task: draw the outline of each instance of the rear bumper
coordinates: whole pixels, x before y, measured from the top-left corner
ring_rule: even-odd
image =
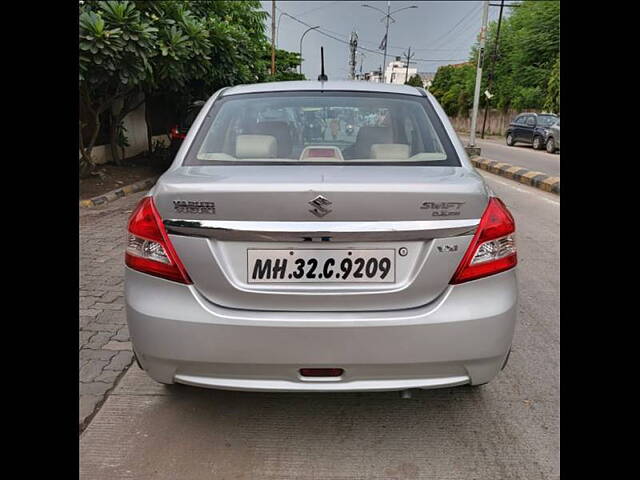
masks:
[[[500,371],[511,345],[516,321],[517,303],[516,275],[514,270],[449,288],[439,299],[425,307],[396,311],[374,312],[274,312],[234,310],[213,305],[200,296],[195,288],[153,277],[127,268],[125,285],[127,316],[134,349],[142,366],[153,379],[165,383],[181,383],[223,389],[277,391],[325,391],[400,390],[408,388],[430,388],[489,382]],[[298,374],[299,368],[334,367],[345,369],[343,377],[322,379],[303,378]]]

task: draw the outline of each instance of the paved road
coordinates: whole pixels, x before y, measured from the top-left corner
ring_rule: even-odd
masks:
[[[143,193],[142,192],[94,209],[80,208],[79,218],[80,228],[80,281],[79,304],[79,425],[82,430],[102,403],[106,395],[115,385],[118,379],[133,361],[124,310],[123,291],[123,256],[125,237],[125,227],[128,216]]]
[[[520,297],[519,321],[509,364],[496,380],[478,389],[464,387],[417,392],[412,399],[402,400],[397,393],[288,394],[215,391],[177,385],[166,387],[153,382],[133,364],[80,438],[80,476],[86,479],[351,479],[559,479],[559,197],[483,172],[495,192],[502,197],[515,216],[518,226]]]
[[[481,147],[481,156],[489,159],[508,163],[544,173],[553,176],[560,176],[560,153],[550,154],[543,150],[541,151],[534,150],[530,145],[520,144],[510,147],[505,144],[503,139],[476,139],[477,146]],[[468,142],[468,137],[460,135],[460,139],[465,146]]]

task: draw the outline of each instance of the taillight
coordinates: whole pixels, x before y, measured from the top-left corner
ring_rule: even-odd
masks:
[[[170,280],[186,284],[192,283],[188,275],[180,261],[168,237],[160,216],[151,197],[144,197],[129,219],[127,245],[125,255],[125,262],[128,267],[138,271]]]
[[[459,266],[450,282],[452,284],[458,284],[495,274],[513,268],[517,263],[517,257],[515,241],[515,222],[512,216],[502,201],[496,197],[491,197],[479,224],[478,228]]]
[[[177,125],[172,128],[171,129],[169,135],[170,139],[174,140],[175,139],[184,139],[186,136],[186,134],[180,132],[179,127]]]

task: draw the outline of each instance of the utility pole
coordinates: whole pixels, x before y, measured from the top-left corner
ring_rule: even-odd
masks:
[[[500,30],[502,17],[504,4],[504,0],[501,0],[500,7],[499,16],[496,34],[495,43],[492,56],[492,60],[491,69],[488,76],[487,91],[490,92],[492,84],[497,56],[499,41]],[[485,102],[484,116],[482,128],[481,133],[481,138],[484,139],[484,137],[490,98],[488,96]]]
[[[411,53],[411,47],[408,48],[408,53],[405,53],[406,63],[405,84],[408,82],[409,76],[408,72],[409,70],[409,64],[411,63],[415,63],[410,61],[413,56],[415,56],[415,51],[412,55]]]
[[[357,52],[357,53],[360,57],[360,64],[359,71],[360,79],[362,79],[363,69],[363,65],[365,54],[361,52]]]
[[[271,16],[272,20],[271,25],[272,23],[272,38],[271,59],[271,76],[275,75],[275,46],[276,24],[276,0],[272,0],[272,14]]]
[[[480,32],[477,67],[472,115],[471,122],[470,140],[467,149],[467,153],[470,155],[480,155],[480,149],[475,147],[475,140],[478,108],[482,75],[483,60],[486,37],[486,32],[488,16],[489,0],[485,0],[484,2],[482,18],[482,24]]]
[[[384,47],[383,66],[386,70],[386,62],[388,42],[389,21],[390,17],[390,1],[388,0],[387,4],[386,27],[384,41]],[[386,83],[385,73],[383,71],[383,79],[382,83]]]
[[[349,71],[350,77],[353,81],[355,79],[356,57],[356,53],[358,41],[358,36],[356,32],[352,31],[349,44],[350,48],[349,67]]]

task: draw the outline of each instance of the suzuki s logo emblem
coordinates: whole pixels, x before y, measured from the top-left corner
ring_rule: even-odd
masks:
[[[308,211],[312,213],[318,217],[323,217],[333,211],[327,207],[332,204],[328,199],[321,195],[319,195],[312,200],[313,201],[308,202],[313,208]]]

